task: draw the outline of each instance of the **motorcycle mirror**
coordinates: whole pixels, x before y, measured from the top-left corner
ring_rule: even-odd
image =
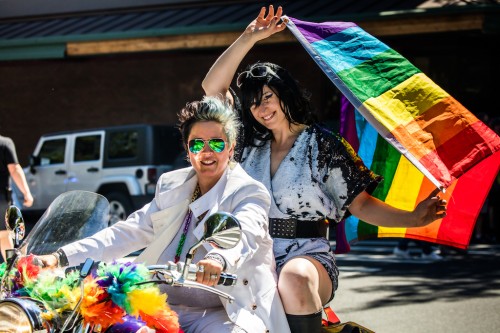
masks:
[[[205,222],[205,232],[201,239],[190,248],[186,256],[186,260],[182,275],[183,280],[187,278],[188,271],[187,269],[191,263],[195,252],[197,248],[206,242],[217,248],[228,249],[235,247],[237,243],[241,240],[241,227],[239,221],[232,214],[225,212],[216,212],[208,217]]]
[[[217,248],[228,249],[233,248],[241,239],[241,227],[239,221],[232,214],[225,212],[217,212],[208,217],[205,223],[205,232],[202,239]]]
[[[5,219],[5,223],[6,227],[10,234],[12,239],[14,240],[14,245],[15,247],[19,246],[21,240],[24,239],[25,233],[25,223],[21,212],[18,207],[12,205],[6,210]]]

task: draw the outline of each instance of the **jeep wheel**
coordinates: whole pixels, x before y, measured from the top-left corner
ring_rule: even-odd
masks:
[[[132,206],[128,196],[122,193],[118,192],[113,192],[105,195],[109,202],[110,206],[110,210],[109,215],[110,215],[109,222],[109,226],[113,225],[119,221],[125,220],[132,211]]]

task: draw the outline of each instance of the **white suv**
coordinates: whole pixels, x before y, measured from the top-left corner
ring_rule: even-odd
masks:
[[[157,179],[163,173],[186,165],[179,130],[171,126],[147,125],[142,124],[46,134],[41,137],[30,159],[30,166],[25,169],[27,181],[34,198],[34,205],[30,208],[23,208],[23,210],[37,210],[44,211],[59,194],[72,190],[85,190],[100,193],[109,200],[111,208],[110,224],[124,219],[132,212],[153,199]],[[20,191],[14,187],[14,193],[19,197]]]

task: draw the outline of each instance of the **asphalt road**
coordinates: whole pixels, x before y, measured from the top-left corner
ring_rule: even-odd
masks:
[[[396,332],[500,332],[500,245],[472,245],[467,254],[455,254],[446,256],[444,260],[438,262],[396,259],[391,252],[395,242],[381,242],[378,246],[373,241],[367,246],[361,246],[350,254],[337,256],[338,264],[340,268],[340,286],[331,305],[342,321],[353,321],[377,332],[387,333]]]
[[[343,322],[354,321],[376,332],[388,333],[395,332],[417,333],[424,332],[451,332],[455,333],[468,332],[500,332],[500,245],[471,245],[467,253],[452,253],[439,262],[402,259],[397,258],[391,253],[397,241],[363,241],[354,246],[349,254],[337,256],[337,262],[340,269],[340,285],[331,306]],[[26,223],[28,232],[40,216],[32,216],[25,216]],[[412,255],[418,256],[418,249],[411,246]]]

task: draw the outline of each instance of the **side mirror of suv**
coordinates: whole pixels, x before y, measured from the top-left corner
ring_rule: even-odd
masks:
[[[29,157],[29,161],[30,171],[33,175],[34,174],[36,173],[36,169],[35,166],[39,166],[40,164],[40,157],[38,156],[32,155]]]

